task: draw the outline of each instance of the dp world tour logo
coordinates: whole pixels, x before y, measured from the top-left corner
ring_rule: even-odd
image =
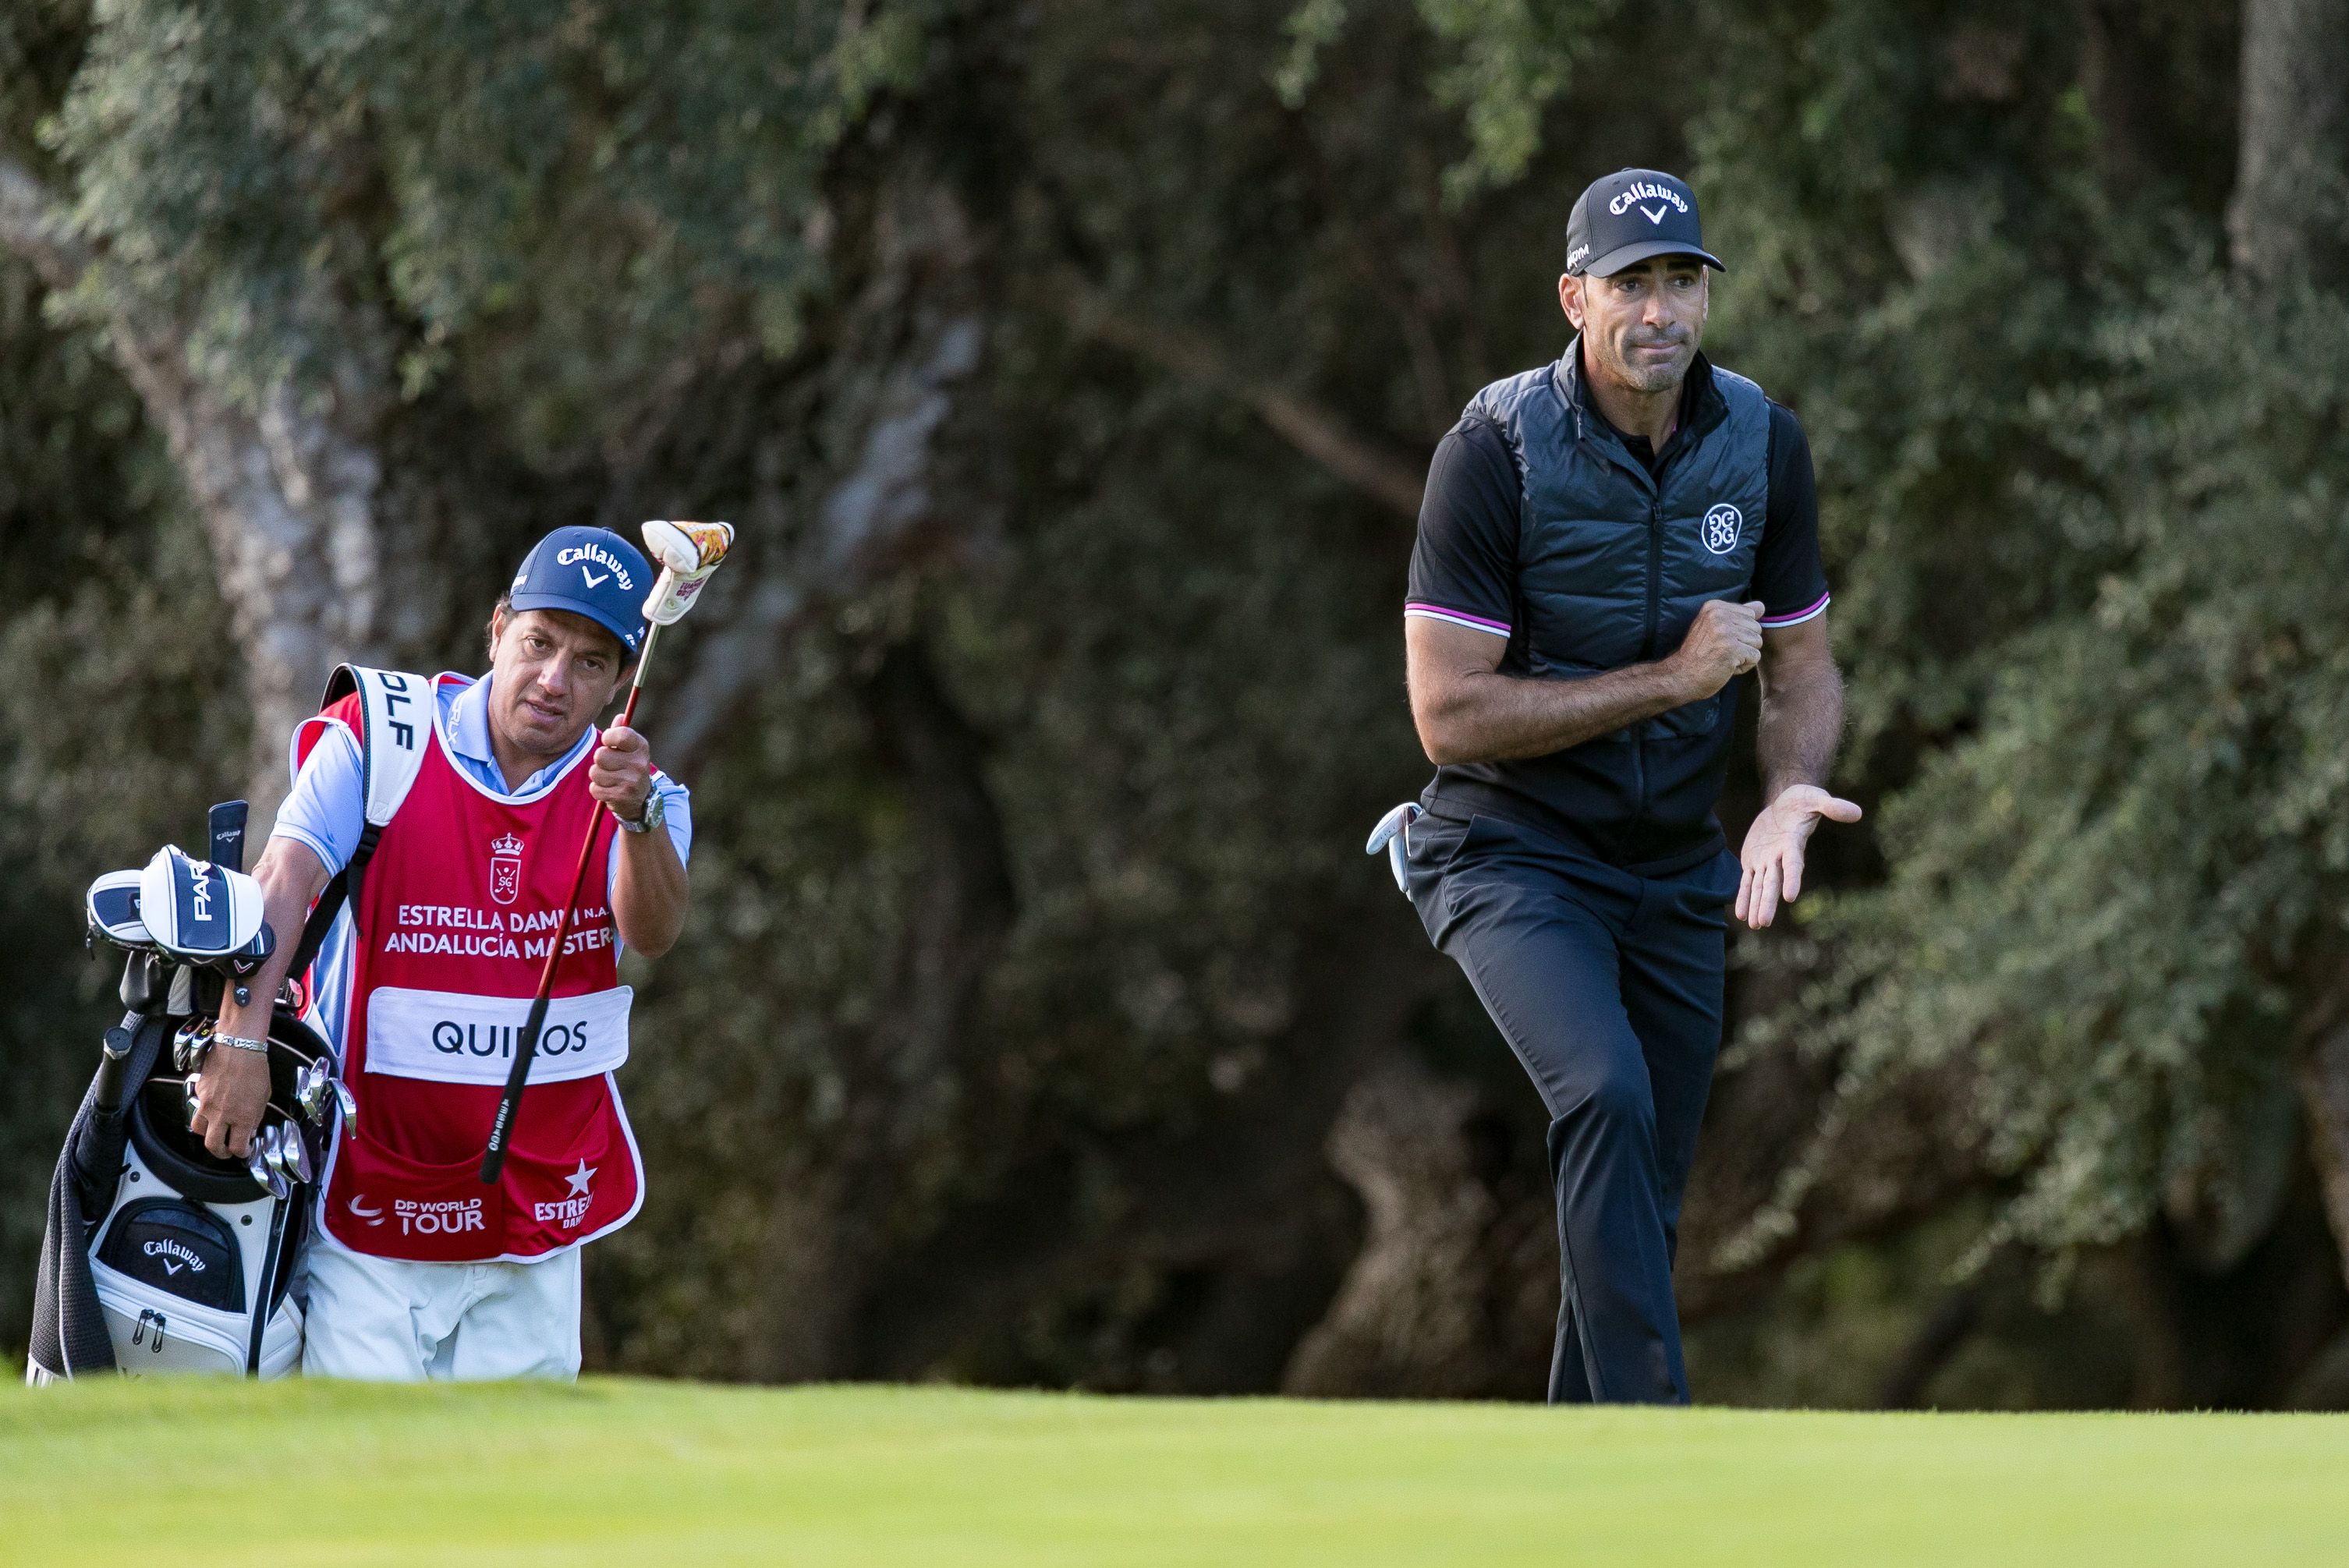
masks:
[[[1706,549],[1713,554],[1726,554],[1736,547],[1742,532],[1742,512],[1733,505],[1723,503],[1713,507],[1704,515],[1702,525],[1702,538]]]
[[[523,841],[517,836],[509,833],[492,841],[491,847],[491,896],[495,903],[510,905],[517,902],[520,892],[520,876]]]

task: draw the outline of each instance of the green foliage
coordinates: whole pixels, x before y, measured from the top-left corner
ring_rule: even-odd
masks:
[[[315,0],[294,5],[119,0],[107,7],[47,137],[54,154],[78,170],[77,221],[107,256],[79,302],[92,318],[134,304],[188,322],[195,360],[211,379],[254,393],[288,373],[316,377],[349,351],[344,312],[379,312],[407,327],[400,375],[411,395],[458,363],[519,404],[524,434],[544,449],[594,430],[598,410],[630,407],[674,356],[739,339],[775,355],[796,345],[804,302],[823,279],[817,177],[824,159],[878,93],[916,80],[939,10],[925,4],[873,9],[708,0],[688,6],[586,6],[571,0],[480,0],[460,5]]]
[[[1619,0],[1580,0],[1576,4],[1537,4],[1530,0],[1416,0],[1420,20],[1445,46],[1449,59],[1431,81],[1436,102],[1461,112],[1469,149],[1444,175],[1446,198],[1455,208],[1486,189],[1513,183],[1524,176],[1540,145],[1542,115],[1568,88],[1575,67],[1590,54],[1595,36],[1619,10]],[[1303,0],[1286,23],[1291,47],[1272,79],[1284,105],[1300,108],[1319,74],[1322,53],[1339,41],[1351,19],[1354,0]]]
[[[1979,1068],[1992,1158],[2031,1178],[2008,1227],[2044,1246],[2109,1241],[2140,1227],[2164,1205],[2236,1204],[2249,1135],[2266,1132],[2260,1109],[2287,1086],[2299,1018],[2324,981],[2349,913],[2349,774],[2338,749],[2349,698],[2342,573],[2349,564],[2335,367],[2349,342],[2349,317],[2336,299],[2308,294],[2276,311],[2207,278],[2182,283],[2158,310],[2109,324],[2078,387],[2043,410],[2082,477],[2033,495],[2041,526],[2113,564],[2080,609],[2015,637],[1974,733],[1937,758],[1887,812],[1893,874],[1884,889],[1839,901],[1822,934],[1846,944],[1856,1004],[1831,1025],[1861,1075],[1965,1052]]]

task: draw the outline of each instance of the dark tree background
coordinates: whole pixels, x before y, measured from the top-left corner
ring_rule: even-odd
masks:
[[[584,4],[576,0],[0,0],[0,1341],[21,1346],[46,1173],[105,1021],[110,967],[78,952],[82,883],[194,831],[210,799],[282,793],[282,739],[338,658],[471,669],[500,573],[549,525],[728,516],[743,540],[647,701],[657,753],[697,789],[694,925],[644,987],[628,1096],[654,1181],[640,1221],[589,1253],[589,1357],[600,1367],[732,1378],[936,1377],[1120,1389],[1527,1397],[1539,1387],[1557,1285],[1537,1099],[1360,840],[1423,776],[1402,695],[1398,603],[1426,455],[1479,385],[1556,355],[1564,211],[1588,178],[1635,162],[1685,170],[1725,257],[1710,347],[1798,410],[1814,438],[1854,721],[1843,778],[1871,820],[1823,843],[1827,895],[1735,955],[1733,1037],[1709,1119],[1680,1264],[1701,1397],[1805,1404],[2349,1406],[2349,0],[2019,3],[1433,0]]]

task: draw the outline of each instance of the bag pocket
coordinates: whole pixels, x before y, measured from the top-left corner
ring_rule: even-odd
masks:
[[[195,1306],[242,1314],[247,1302],[242,1251],[232,1227],[211,1209],[182,1197],[156,1197],[133,1201],[115,1212],[93,1256],[120,1276]]]
[[[90,1270],[119,1368],[129,1375],[204,1373],[240,1376],[245,1371],[249,1320],[245,1313],[206,1306],[120,1272],[101,1260],[93,1260]]]
[[[505,1183],[487,1188],[478,1181],[478,1156],[438,1165],[417,1161],[357,1130],[352,1130],[338,1152],[326,1203],[326,1227],[344,1246],[371,1256],[438,1263],[472,1263],[495,1258],[504,1251]]]

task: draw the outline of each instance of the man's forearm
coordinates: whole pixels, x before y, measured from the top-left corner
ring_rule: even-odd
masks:
[[[254,874],[264,891],[265,917],[274,935],[274,949],[247,983],[250,1002],[239,1006],[232,991],[224,999],[219,1025],[223,1032],[249,1038],[266,1038],[275,997],[285,978],[313,901],[328,878],[323,865],[307,847],[289,839],[272,838]]]
[[[1485,672],[1458,674],[1446,682],[1440,699],[1431,704],[1422,726],[1423,740],[1432,759],[1439,763],[1493,761],[1548,755],[1617,731],[1693,700],[1685,679],[1669,661],[1658,661],[1575,679],[1534,679]]]
[[[623,942],[647,957],[659,957],[673,945],[683,927],[689,895],[687,872],[665,827],[643,834],[620,833],[616,850],[616,864],[613,892],[613,918]]]
[[[1840,675],[1831,659],[1820,659],[1794,673],[1765,673],[1757,728],[1757,760],[1764,783],[1763,799],[1765,805],[1792,785],[1826,785],[1842,733],[1843,695]]]

